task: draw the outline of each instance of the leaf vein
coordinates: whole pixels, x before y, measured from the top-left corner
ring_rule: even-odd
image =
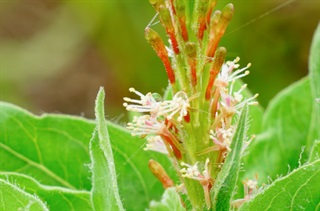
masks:
[[[61,184],[71,189],[76,189],[75,187],[68,182],[66,181],[62,178],[57,175],[49,169],[44,166],[33,161],[26,157],[15,151],[9,147],[5,145],[0,142],[0,147],[1,147],[8,152],[15,156],[21,160],[38,169],[44,172],[49,176],[54,179]]]

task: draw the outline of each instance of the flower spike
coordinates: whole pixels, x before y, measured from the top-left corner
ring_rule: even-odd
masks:
[[[229,4],[221,11],[213,11],[218,0],[149,0],[157,13],[145,29],[145,37],[163,63],[170,83],[163,99],[154,93],[150,92],[143,94],[130,87],[130,91],[137,95],[137,98],[124,98],[124,105],[128,111],[141,112],[140,116],[136,116],[127,126],[132,134],[146,139],[146,144],[144,150],[150,150],[164,154],[170,157],[182,183],[177,190],[178,194],[187,193],[191,205],[190,209],[195,210],[211,209],[216,199],[211,202],[210,192],[215,184],[215,179],[226,178],[217,175],[225,173],[221,168],[225,163],[228,154],[232,156],[243,156],[245,148],[253,138],[244,137],[241,150],[235,150],[232,143],[234,134],[238,134],[236,122],[234,116],[240,113],[244,106],[257,104],[256,99],[258,95],[250,96],[245,92],[247,85],[243,85],[235,90],[236,81],[249,74],[250,64],[243,68],[239,68],[239,58],[229,61],[225,61],[227,51],[224,47],[220,47],[219,43],[226,30],[234,11],[233,5]],[[151,171],[166,188],[174,185],[160,164],[154,161],[149,161],[149,167]],[[151,29],[157,17],[168,37],[169,46],[163,41],[158,33]],[[256,188],[253,180],[244,182],[246,197],[251,197],[251,192]],[[235,200],[235,204],[242,204],[246,199]],[[218,186],[223,183],[217,181]]]

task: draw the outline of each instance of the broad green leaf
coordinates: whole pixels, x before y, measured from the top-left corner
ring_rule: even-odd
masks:
[[[319,55],[320,49],[320,27],[318,27],[314,37],[311,49],[311,53],[309,63],[310,72],[308,77],[297,82],[288,87],[277,95],[270,103],[263,117],[262,129],[263,133],[258,135],[249,148],[249,153],[244,160],[246,170],[241,179],[252,178],[258,172],[260,183],[266,182],[269,175],[273,180],[279,175],[284,175],[291,169],[297,168],[299,164],[307,161],[314,141],[320,139],[319,135],[320,133],[319,127],[320,123],[320,105],[315,100],[320,92],[320,59]]]
[[[20,188],[15,185],[10,183],[4,179],[0,179],[0,210],[23,210],[38,211],[43,210],[47,211],[48,209],[44,203],[38,198],[37,197],[26,192]]]
[[[164,193],[160,202],[155,201],[151,201],[150,206],[150,210],[153,211],[163,211],[167,210],[178,211],[185,211],[186,209],[182,206],[180,197],[176,192],[175,188],[173,186],[172,188],[168,188]]]
[[[0,105],[0,171],[5,172],[18,172],[32,177],[41,182],[41,185],[65,187],[69,189],[86,190],[91,190],[91,174],[87,165],[90,164],[89,147],[89,141],[95,126],[93,121],[65,115],[48,115],[36,116],[18,107],[11,104],[2,102]],[[147,167],[149,159],[153,159],[159,162],[175,180],[175,171],[167,157],[161,154],[149,151],[143,151],[145,140],[136,137],[132,137],[129,131],[120,126],[107,121],[109,134],[113,150],[116,169],[118,176],[118,182],[120,194],[123,199],[123,204],[126,209],[137,210],[141,210],[146,208],[152,199],[159,200],[163,192],[163,188],[160,182],[157,181]],[[37,152],[42,156],[42,164],[40,163]],[[135,193],[134,197],[131,193]]]
[[[248,155],[244,157],[245,171],[242,180],[247,178],[252,179],[257,172],[258,174],[260,183],[267,182],[267,178],[269,175],[272,179],[276,179],[277,175],[284,175],[291,169],[293,169],[299,166],[300,155],[302,152],[302,146],[306,145],[307,138],[311,124],[310,120],[312,115],[312,105],[313,101],[310,90],[310,84],[308,79],[304,79],[290,86],[277,95],[271,102],[264,115],[262,128],[264,132],[258,135],[256,139],[249,145]]]
[[[65,187],[70,189],[87,190],[91,190],[91,185],[89,169],[86,165],[90,163],[88,145],[94,127],[93,123],[85,119],[63,115],[49,115],[35,116],[28,112],[16,106],[6,103],[0,103],[0,152],[1,156],[0,163],[0,171],[15,172],[20,172],[33,177],[45,185],[49,185]]]
[[[311,117],[311,125],[309,129],[309,133],[308,140],[306,146],[307,155],[310,151],[314,141],[316,140],[320,140],[320,103],[317,102],[316,99],[320,99],[320,24],[319,24],[315,33],[313,39],[311,47],[309,62],[309,74],[310,78],[311,90],[313,102],[312,112],[313,114]]]
[[[27,193],[31,195],[37,195],[41,200],[47,204],[47,207],[51,210],[79,210],[84,211],[88,210],[93,210],[90,199],[90,195],[91,195],[89,191],[81,191],[68,189],[59,187],[42,185],[34,179],[28,176],[22,174],[16,173],[0,173],[0,178],[5,179],[11,183],[17,185],[21,188]]]
[[[236,131],[230,146],[231,150],[228,154],[226,158],[222,168],[217,177],[216,182],[211,195],[212,201],[213,210],[219,210],[224,211],[222,210],[228,211],[230,208],[230,202],[236,188],[236,184],[238,176],[240,169],[241,159],[243,144],[246,138],[246,134],[248,118],[248,106],[246,105],[242,110],[242,111],[237,124]]]
[[[311,148],[308,160],[308,162],[316,161],[314,160],[320,159],[320,140],[315,140],[317,141],[314,141],[312,148]]]
[[[320,191],[319,187],[320,175],[320,161],[319,159],[311,163],[304,165],[295,170],[286,176],[278,179],[259,193],[251,200],[243,204],[243,205],[240,209],[241,211],[270,210],[319,210],[320,206]]]
[[[117,177],[111,144],[108,131],[107,124],[104,113],[104,101],[105,95],[103,89],[104,88],[100,88],[97,97],[96,101],[95,112],[97,124],[93,137],[90,142],[90,152],[92,163],[91,169],[92,173],[92,200],[95,210],[124,210],[119,194],[118,190]]]

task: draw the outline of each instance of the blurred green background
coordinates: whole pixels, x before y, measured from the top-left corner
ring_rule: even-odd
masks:
[[[162,64],[144,38],[144,29],[155,14],[154,10],[147,0],[38,0],[0,0],[0,42],[0,100],[10,102],[26,108],[31,111],[38,114],[48,112],[81,115],[92,118],[95,97],[100,86],[104,86],[107,94],[106,101],[108,118],[114,121],[122,120],[126,110],[122,107],[122,98],[128,95],[128,88],[132,86],[143,92],[157,92],[162,93],[167,85],[166,75]],[[245,80],[253,92],[260,94],[259,100],[262,106],[266,107],[268,103],[276,93],[291,83],[307,75],[309,49],[313,33],[320,19],[320,0],[298,0],[294,1],[274,0],[255,1],[251,0],[238,0],[233,2],[235,6],[235,15],[220,45],[227,47],[228,51],[228,59],[232,60],[239,55],[241,59],[240,64],[244,67],[247,63],[252,62],[251,73]],[[220,9],[231,1],[219,1],[217,8]],[[273,12],[272,10],[285,2],[289,3],[280,9]]]

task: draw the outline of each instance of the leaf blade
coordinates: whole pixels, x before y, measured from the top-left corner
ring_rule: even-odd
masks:
[[[90,190],[91,186],[89,178],[90,174],[87,167],[83,164],[89,163],[88,141],[90,138],[94,126],[91,122],[84,119],[65,115],[48,115],[36,116],[16,106],[6,103],[1,102],[0,105],[0,132],[0,152],[2,157],[0,164],[2,171],[23,172],[24,174],[31,175],[44,184],[65,187],[72,189],[83,189]],[[72,149],[73,153],[68,152]],[[5,162],[8,160],[12,162]]]
[[[95,210],[124,210],[120,197],[118,189],[117,178],[113,154],[106,122],[104,115],[104,99],[105,95],[102,87],[100,89],[97,96],[95,110],[97,125],[93,137],[90,142],[90,151],[92,163],[92,200]]]
[[[41,200],[45,202],[51,210],[81,210],[86,211],[93,210],[90,199],[90,191],[82,191],[74,190],[63,188],[56,186],[47,186],[40,183],[36,180],[26,175],[21,174],[17,173],[5,172],[0,172],[0,178],[5,179],[17,185],[22,188],[26,192],[32,195],[37,195]]]
[[[306,138],[310,132],[304,128],[310,128],[310,121],[312,114],[312,99],[310,89],[310,82],[308,78],[304,78],[288,87],[277,95],[270,103],[263,117],[263,127],[264,132],[258,135],[254,141],[249,146],[248,153],[243,159],[245,168],[245,172],[242,176],[242,180],[249,178],[254,178],[256,174],[258,174],[260,183],[267,183],[267,179],[268,175],[272,179],[276,179],[278,175],[283,175],[287,173],[289,169],[293,169],[299,166],[300,156],[303,147],[306,143]]]
[[[274,210],[284,210],[282,209],[291,210],[314,210],[319,205],[320,201],[320,192],[319,188],[320,174],[320,159],[313,162],[300,167],[292,172],[286,176],[277,180],[269,186],[263,191],[258,194],[251,200],[245,203],[240,207],[240,211],[243,210],[267,210],[271,208]]]
[[[215,185],[211,194],[212,199],[213,210],[226,210],[226,211],[230,209],[231,200],[235,190],[239,172],[240,170],[241,158],[243,142],[245,141],[246,136],[248,112],[248,105],[245,105],[240,115],[235,134],[233,138],[232,142],[230,146],[231,150],[228,154],[222,168],[217,177]]]
[[[48,211],[48,209],[46,206],[40,199],[35,196],[28,193],[23,190],[15,185],[14,185],[3,179],[0,179],[0,187],[1,210],[15,210],[24,209],[38,211],[36,210],[41,210]]]
[[[318,24],[318,26],[313,37],[310,53],[309,62],[309,73],[311,89],[312,96],[313,100],[313,104],[312,108],[313,114],[311,118],[311,127],[309,128],[309,132],[308,139],[306,144],[306,148],[307,154],[309,154],[314,141],[316,140],[320,140],[320,130],[318,129],[313,129],[319,127],[320,123],[320,103],[316,101],[316,99],[320,99],[320,24]]]
[[[96,126],[93,121],[82,118],[65,115],[49,114],[45,114],[41,116],[34,115],[19,107],[8,103],[0,102],[0,143],[9,146],[18,153],[27,157],[33,161],[38,162],[33,156],[35,151],[28,149],[32,146],[32,142],[24,131],[25,129],[36,138],[42,147],[41,149],[46,148],[43,152],[46,156],[43,165],[80,190],[91,190],[91,174],[89,170],[88,164],[90,164],[89,147],[89,141],[92,137],[92,132]],[[149,206],[150,199],[159,200],[164,190],[161,183],[154,177],[147,167],[149,159],[157,160],[167,171],[173,180],[177,180],[177,177],[170,161],[166,156],[155,152],[143,150],[146,141],[138,137],[133,137],[128,130],[107,120],[109,134],[115,159],[115,165],[118,176],[118,183],[121,195],[124,199],[123,203],[125,208],[135,210],[142,210]],[[22,173],[35,179],[41,181],[41,185],[66,187],[43,172],[30,166],[26,166],[26,163],[20,159],[11,155],[0,146],[0,171],[5,172],[13,172]],[[16,124],[11,118],[19,119],[20,124]],[[128,185],[128,177],[132,181]],[[133,191],[137,197],[132,197]],[[66,160],[61,160],[62,156]]]

